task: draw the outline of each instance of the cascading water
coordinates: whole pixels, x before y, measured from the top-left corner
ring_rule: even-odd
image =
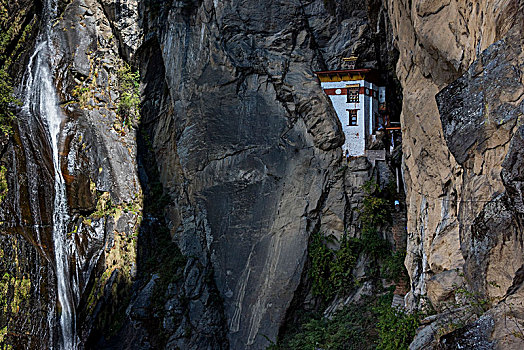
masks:
[[[68,262],[70,254],[67,239],[67,224],[69,220],[65,182],[61,172],[59,152],[59,139],[63,115],[58,104],[57,94],[55,89],[53,75],[51,71],[51,61],[53,50],[51,23],[56,16],[56,0],[46,0],[44,6],[44,14],[43,23],[46,23],[39,37],[35,51],[29,62],[29,67],[26,79],[23,112],[40,119],[46,130],[48,139],[52,152],[55,182],[54,186],[55,192],[53,218],[53,236],[55,259],[55,268],[57,280],[57,293],[61,309],[60,314],[60,321],[61,337],[60,348],[70,350],[76,348],[75,321],[75,314]]]

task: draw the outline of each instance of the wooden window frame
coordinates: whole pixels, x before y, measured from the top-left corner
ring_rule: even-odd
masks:
[[[347,103],[359,103],[360,101],[360,85],[358,84],[354,84],[356,85],[350,85],[346,86],[347,92]]]
[[[348,113],[348,126],[358,126],[358,109],[347,109]]]

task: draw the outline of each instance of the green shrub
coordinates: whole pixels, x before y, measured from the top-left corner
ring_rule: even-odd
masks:
[[[383,301],[375,310],[378,315],[377,329],[379,338],[377,346],[377,350],[403,350],[408,349],[409,345],[413,339],[420,324],[421,315],[417,313],[407,313],[395,308],[391,307],[391,299],[389,298]]]
[[[399,250],[386,258],[382,263],[381,273],[383,277],[390,281],[398,283],[403,282],[401,281],[409,282],[409,278],[404,263],[406,252],[405,250]]]
[[[329,248],[326,243],[329,242],[333,243],[337,240],[334,236],[326,237],[323,233],[319,232],[312,235],[312,240],[309,249],[309,254],[311,262],[310,276],[313,282],[312,289],[314,295],[320,296],[326,301],[330,299],[337,293],[353,287],[354,281],[352,270],[356,263],[360,250],[360,245],[357,239],[349,239],[344,236],[339,249],[335,251]]]
[[[382,272],[397,281],[403,273],[403,261],[400,262],[401,257],[391,253],[389,242],[380,235],[379,228],[389,224],[391,217],[390,211],[391,205],[391,195],[389,187],[383,190],[373,181],[367,181],[363,187],[365,194],[362,205],[360,209],[361,233],[360,239],[343,237],[340,247],[337,251],[328,248],[326,243],[334,243],[336,238],[332,236],[326,237],[320,232],[313,234],[309,248],[309,255],[311,263],[310,274],[312,281],[312,290],[314,295],[321,296],[326,302],[338,293],[354,287],[354,279],[352,272],[360,253],[364,252],[373,258],[371,269],[371,275],[378,277],[379,271],[378,262],[383,261],[385,257],[391,257],[385,259],[386,266]]]
[[[277,344],[273,344],[267,349],[276,350],[290,349],[295,350],[339,349],[358,350],[376,349],[383,350],[403,350],[408,349],[409,345],[413,339],[420,324],[421,315],[417,313],[410,314],[391,307],[392,297],[391,292],[379,297],[369,297],[357,304],[349,304],[339,311],[330,319],[325,318],[312,313],[302,320],[300,326],[284,336]]]
[[[329,279],[330,284],[331,284],[336,292],[342,292],[354,286],[354,279],[352,271],[357,262],[361,246],[359,239],[349,238],[344,234],[339,250],[335,251],[335,258],[332,262],[330,267],[331,273]]]
[[[375,348],[375,341],[377,337],[377,333],[375,329],[376,316],[371,303],[366,302],[359,304],[351,304],[345,307],[334,315],[331,319],[323,318],[320,315],[312,314],[307,315],[302,321],[299,327],[289,334],[276,344],[271,345],[268,349],[278,350],[289,349],[303,350],[332,349],[365,350]]]
[[[410,314],[391,307],[392,293],[387,293],[379,297],[366,297],[359,303],[347,305],[339,311],[330,319],[324,318],[317,314],[309,314],[302,318],[298,327],[289,331],[277,344],[272,344],[268,349],[276,350],[291,349],[295,350],[342,349],[368,350],[366,349],[400,350],[407,349],[414,336],[419,324],[421,315],[417,313]]]
[[[139,93],[140,75],[138,71],[133,72],[129,64],[125,63],[118,71],[118,85],[120,94],[120,98],[118,106],[118,112],[123,121],[130,122],[138,121],[139,117],[140,91]]]
[[[334,258],[334,252],[330,249],[329,249],[324,241],[325,238],[322,232],[312,234],[312,240],[309,246],[309,254],[311,262],[310,276],[312,280],[312,291],[314,295],[321,296],[326,299],[330,298],[333,292],[333,287],[329,282],[331,271],[331,264]]]
[[[365,252],[376,260],[390,253],[390,248],[389,244],[380,234],[379,229],[384,226],[390,223],[391,219],[390,209],[391,207],[391,202],[389,199],[390,194],[388,190],[382,190],[374,181],[367,181],[363,187],[365,194],[362,205],[359,211],[361,224],[361,240],[363,251]]]
[[[92,93],[91,91],[92,87],[90,87],[84,86],[80,84],[75,87],[72,91],[72,96],[79,100],[78,101],[78,102],[81,108],[86,108],[89,100],[91,97]]]
[[[318,232],[312,235],[309,250],[311,265],[309,271],[312,282],[312,291],[314,295],[322,297],[323,301],[330,301],[336,294],[354,287],[356,282],[352,273],[360,253],[366,253],[371,259],[367,275],[374,284],[376,295],[384,292],[381,281],[385,278],[391,281],[399,282],[408,277],[404,265],[405,251],[392,252],[389,242],[380,235],[380,230],[390,223],[391,219],[390,213],[392,193],[391,187],[381,190],[378,185],[371,181],[363,186],[365,194],[360,212],[361,228],[361,235],[360,239],[343,237],[338,250],[328,248],[327,243],[335,243],[335,238]],[[421,315],[417,313],[411,314],[391,307],[394,286],[390,286],[390,293],[364,298],[361,303],[348,305],[337,313],[331,320],[312,314],[291,326],[277,344],[273,344],[268,348],[273,350],[288,349],[325,349],[369,349],[398,350],[407,349],[415,334],[420,322]]]
[[[384,225],[390,222],[391,218],[390,211],[391,204],[389,198],[390,195],[388,190],[382,190],[379,185],[372,181],[367,181],[362,187],[365,193],[362,206],[360,210],[360,219],[364,227],[365,226],[371,226],[375,227]]]

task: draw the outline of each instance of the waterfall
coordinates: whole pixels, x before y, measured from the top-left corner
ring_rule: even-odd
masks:
[[[30,59],[27,74],[25,78],[23,113],[32,117],[32,122],[39,119],[47,133],[47,138],[51,148],[54,171],[54,187],[55,191],[52,232],[53,236],[58,300],[60,305],[59,320],[61,335],[60,348],[67,350],[76,349],[75,320],[75,314],[68,259],[70,255],[67,239],[67,225],[69,218],[65,182],[61,172],[59,152],[59,146],[61,125],[64,118],[59,106],[51,66],[54,50],[52,40],[52,28],[51,24],[56,16],[56,0],[45,0],[42,23],[44,24],[36,45],[35,51]]]

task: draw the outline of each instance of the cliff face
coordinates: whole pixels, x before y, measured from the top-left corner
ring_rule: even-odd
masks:
[[[397,57],[388,47],[386,14],[380,4],[314,1],[307,4],[295,1],[261,3],[256,1],[131,1],[127,2],[78,0],[58,2],[55,15],[53,0],[40,3],[34,12],[53,23],[48,31],[53,51],[49,56],[50,68],[64,117],[59,140],[61,172],[66,184],[68,216],[65,240],[69,286],[76,315],[76,340],[80,348],[160,348],[262,348],[276,338],[304,274],[309,235],[321,228],[340,236],[354,221],[362,183],[371,176],[365,161],[342,169],[339,145],[343,142],[339,122],[312,71],[339,67],[341,58],[356,52],[367,67],[390,68]],[[2,206],[6,223],[2,244],[7,259],[12,261],[18,250],[31,271],[20,273],[31,281],[28,300],[4,320],[8,322],[3,343],[24,347],[41,348],[62,342],[58,325],[63,305],[57,304],[53,217],[54,197],[52,149],[42,114],[21,108],[13,140],[4,151],[3,158],[9,169],[8,196]],[[36,310],[35,302],[41,303],[39,317],[40,343],[17,337],[26,327],[11,320]],[[23,83],[34,69],[31,50],[36,52],[45,24],[33,27],[33,44],[13,74]],[[136,115],[137,105],[123,105],[124,98],[137,98],[135,68],[140,68],[141,116]],[[18,292],[16,279],[8,288],[12,296]],[[24,84],[20,82],[20,96],[27,95]],[[14,239],[21,248],[10,247]]]
[[[59,0],[54,16],[49,10],[54,1],[35,2],[15,1],[3,10],[0,25],[10,34],[2,42],[0,62],[15,79],[20,98],[31,95],[26,91],[46,19],[52,17],[50,67],[64,119],[59,140],[60,172],[65,180],[68,212],[67,231],[64,236],[78,348],[262,349],[274,341],[296,310],[316,305],[309,291],[307,253],[310,234],[320,231],[337,236],[359,234],[358,210],[364,182],[373,177],[387,182],[388,168],[372,168],[363,158],[347,165],[340,152],[343,136],[339,122],[313,71],[340,68],[340,59],[357,53],[360,66],[382,69],[392,114],[402,111],[403,165],[408,213],[407,267],[412,281],[406,303],[411,310],[431,303],[438,312],[418,334],[411,348],[451,347],[521,348],[523,260],[522,253],[523,183],[523,8],[519,1],[390,0],[386,1],[313,0],[309,1],[201,0],[159,1]],[[7,196],[1,200],[0,288],[7,297],[0,300],[0,343],[22,348],[45,349],[62,341],[58,325],[62,312],[57,297],[57,272],[53,242],[54,174],[52,147],[41,113],[19,107],[12,139],[2,137],[1,163],[6,167]],[[355,273],[365,276],[365,261],[360,260]],[[394,64],[404,91],[395,86]],[[450,312],[451,305],[459,305],[459,312]],[[458,318],[464,325],[449,327]]]
[[[128,283],[134,273],[133,264],[125,259],[135,260],[135,245],[141,202],[141,193],[136,168],[136,147],[134,134],[115,131],[121,123],[115,102],[121,93],[117,87],[117,70],[122,61],[101,6],[95,2],[76,1],[69,3],[34,2],[31,6],[22,2],[9,5],[8,13],[13,15],[7,33],[15,32],[8,47],[3,53],[12,59],[4,62],[18,86],[19,105],[16,109],[17,118],[11,140],[2,150],[2,164],[6,166],[7,193],[2,200],[1,255],[2,276],[2,344],[16,348],[44,349],[60,343],[58,320],[66,305],[58,305],[56,251],[54,221],[56,186],[52,150],[52,140],[44,114],[49,112],[47,102],[53,103],[44,86],[34,87],[32,81],[39,73],[39,64],[49,65],[63,117],[59,139],[60,170],[65,182],[68,210],[63,234],[66,254],[64,261],[69,273],[66,277],[68,292],[77,315],[78,334],[90,326],[81,320],[81,309],[87,308],[92,315],[108,279],[114,286]],[[46,51],[47,42],[54,50],[40,62],[38,54]],[[53,20],[48,42],[43,38],[44,28]]]
[[[403,144],[408,211],[408,254],[406,262],[412,281],[412,290],[406,302],[413,307],[423,302],[425,295],[438,310],[446,309],[446,304],[460,300],[459,290],[463,285],[472,295],[494,307],[483,318],[485,330],[482,336],[499,348],[521,347],[521,340],[515,332],[521,321],[517,315],[521,304],[520,289],[522,218],[519,204],[522,199],[520,188],[518,146],[521,142],[522,90],[522,4],[517,1],[483,1],[475,2],[431,1],[389,1],[388,8],[400,53],[397,73],[404,89],[402,117],[403,129]],[[420,338],[417,348],[428,346]]]
[[[370,57],[370,64],[385,64],[389,61],[377,53],[364,4],[334,3],[327,9],[324,1],[315,1],[305,4],[295,1],[261,3],[257,1],[191,1],[160,5],[153,1],[142,3],[144,13],[144,70],[146,77],[146,92],[158,81],[163,81],[157,95],[146,96],[143,123],[151,140],[161,179],[172,201],[166,209],[168,226],[183,253],[192,257],[185,269],[190,311],[179,327],[195,329],[190,339],[182,337],[178,329],[168,343],[184,348],[197,344],[213,347],[226,347],[226,341],[209,343],[211,325],[202,326],[202,322],[210,323],[218,321],[205,315],[212,308],[205,296],[207,287],[200,287],[200,280],[211,273],[223,303],[223,314],[230,349],[261,348],[276,338],[301,279],[306,258],[309,234],[321,228],[323,211],[332,213],[332,220],[326,220],[340,236],[350,219],[351,208],[344,195],[343,177],[335,178],[333,173],[340,168],[342,135],[336,118],[312,71],[337,67],[342,56],[360,49],[364,61]],[[331,212],[325,208],[328,202],[337,207]]]

